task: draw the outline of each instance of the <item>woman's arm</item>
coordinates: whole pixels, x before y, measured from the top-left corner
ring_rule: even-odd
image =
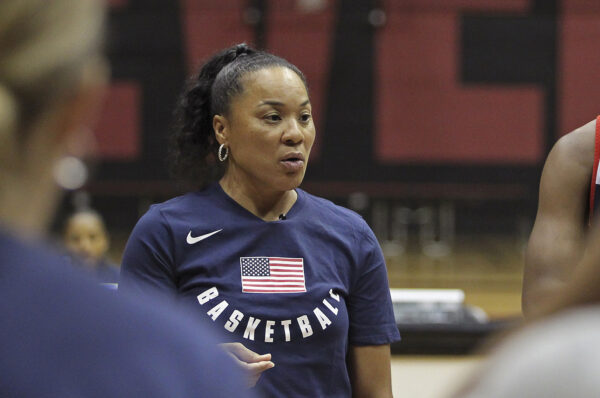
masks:
[[[348,309],[350,325],[349,330],[349,350],[347,358],[347,364],[354,397],[363,398],[392,398],[391,377],[391,364],[390,343],[399,340],[400,336],[396,324],[391,300],[386,266],[382,251],[373,233],[362,219],[359,226],[361,230],[357,235],[357,262],[359,266],[348,300]]]
[[[557,142],[546,160],[540,184],[538,211],[528,244],[525,261],[522,297],[523,311],[526,316],[533,315],[541,311],[548,301],[553,299],[560,290],[570,280],[583,253],[587,227],[585,218],[594,159],[595,122],[591,122],[565,136]]]
[[[372,346],[350,346],[348,358],[348,364],[354,398],[388,398],[392,397],[391,373],[391,358],[389,345],[376,345]]]

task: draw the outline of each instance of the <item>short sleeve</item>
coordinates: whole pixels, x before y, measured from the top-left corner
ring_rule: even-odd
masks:
[[[391,343],[400,339],[400,335],[394,317],[385,262],[381,249],[373,233],[361,218],[361,224],[356,237],[357,259],[358,265],[357,274],[352,283],[348,306],[350,324],[349,341],[350,345],[379,345]]]
[[[174,271],[174,245],[168,224],[158,207],[154,206],[138,221],[127,242],[122,261],[119,287],[120,291],[136,293],[154,293],[158,292],[174,298],[177,292],[176,278]]]

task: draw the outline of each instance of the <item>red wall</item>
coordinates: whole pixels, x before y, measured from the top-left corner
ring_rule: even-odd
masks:
[[[443,7],[436,7],[433,1],[412,1],[412,7],[390,0],[386,3],[387,23],[377,36],[377,86],[378,100],[376,106],[376,157],[383,163],[406,162],[430,163],[443,162],[465,163],[474,162],[509,163],[513,162],[536,163],[542,155],[542,90],[536,86],[480,85],[461,85],[457,70],[460,57],[459,38],[459,11],[466,8],[482,11],[504,10],[526,11],[529,1],[445,1]]]
[[[543,139],[543,90],[536,85],[462,84],[458,75],[460,62],[460,13],[464,11],[527,13],[532,4],[530,0],[388,0],[383,2],[387,17],[386,24],[376,32],[374,159],[383,164],[477,163],[538,164],[545,154]],[[564,134],[594,118],[599,113],[600,95],[596,82],[600,64],[600,53],[596,44],[600,35],[600,2],[593,0],[562,0],[558,31],[557,132]],[[267,48],[297,64],[307,75],[310,85],[315,118],[319,137],[324,134],[323,127],[335,23],[336,1],[329,1],[327,7],[307,14],[297,8],[294,0],[270,0],[266,37]],[[245,0],[180,0],[185,59],[190,74],[202,60],[217,50],[238,42],[252,43],[254,36],[253,27],[244,21]],[[97,129],[98,156],[108,160],[134,160],[140,156],[143,93],[136,81],[115,81],[109,91],[105,110]],[[129,0],[110,0],[111,6],[121,10],[129,4]],[[319,155],[319,138],[313,155]]]
[[[559,134],[565,134],[595,118],[600,112],[600,87],[599,83],[600,59],[600,53],[598,45],[600,38],[600,2],[593,0],[562,0],[563,14],[562,18],[559,22],[559,76],[558,107],[560,111],[558,123]]]

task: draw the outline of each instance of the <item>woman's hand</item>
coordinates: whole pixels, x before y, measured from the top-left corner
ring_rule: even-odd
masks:
[[[264,354],[260,355],[250,350],[240,343],[236,342],[234,343],[224,343],[220,345],[235,361],[246,375],[246,384],[248,388],[254,387],[261,376],[262,372],[275,366],[271,359],[271,354]]]

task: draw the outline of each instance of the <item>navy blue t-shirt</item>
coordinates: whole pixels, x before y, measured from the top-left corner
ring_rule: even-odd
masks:
[[[351,389],[346,362],[348,345],[377,345],[388,344],[400,338],[392,310],[385,263],[380,248],[371,230],[360,216],[351,211],[297,189],[298,199],[283,221],[265,222],[242,207],[225,193],[217,182],[202,191],[187,194],[152,207],[139,221],[129,239],[122,262],[120,288],[126,291],[142,291],[157,289],[196,308],[199,313],[211,320],[225,341],[238,341],[259,354],[271,353],[275,367],[264,372],[256,387],[269,397],[309,396],[314,397],[350,397]]]
[[[149,296],[118,295],[99,286],[96,280],[66,264],[61,256],[44,248],[21,242],[0,229],[0,397],[34,397],[223,397],[254,396],[242,388],[243,383],[230,360],[215,344],[215,340],[201,322],[189,320],[177,309],[171,308]]]

